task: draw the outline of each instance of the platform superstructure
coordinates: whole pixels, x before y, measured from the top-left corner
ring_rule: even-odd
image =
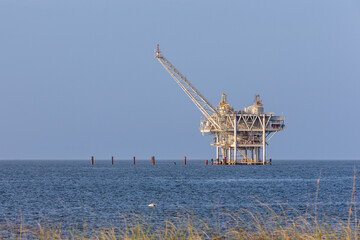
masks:
[[[170,74],[181,88],[204,115],[205,119],[200,122],[200,130],[203,135],[213,135],[215,140],[210,144],[216,148],[216,164],[222,164],[226,165],[235,164],[241,164],[264,165],[270,161],[266,161],[266,147],[273,136],[278,132],[285,129],[284,117],[275,115],[274,113],[265,113],[262,101],[259,95],[255,95],[254,104],[239,111],[235,111],[227,102],[227,94],[222,94],[220,103],[217,107],[213,107],[192,85],[160,52],[158,45],[154,56]]]

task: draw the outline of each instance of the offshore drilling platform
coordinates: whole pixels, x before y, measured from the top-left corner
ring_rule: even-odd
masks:
[[[227,95],[223,93],[219,104],[216,108],[211,105],[190,83],[161,53],[158,45],[154,56],[169,73],[181,88],[204,115],[205,119],[200,122],[200,130],[203,135],[215,135],[214,140],[210,145],[216,147],[216,164],[229,165],[264,165],[272,161],[266,161],[266,146],[273,136],[278,132],[285,129],[284,117],[275,115],[274,113],[265,113],[263,105],[259,95],[255,96],[254,104],[239,111],[235,111],[227,102]]]

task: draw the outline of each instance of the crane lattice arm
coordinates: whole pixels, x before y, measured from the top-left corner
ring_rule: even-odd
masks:
[[[169,73],[174,79],[181,88],[188,96],[209,121],[210,121],[215,128],[219,130],[221,129],[220,125],[216,122],[212,116],[214,115],[218,115],[218,113],[214,107],[196,90],[184,76],[182,76],[180,72],[176,70],[174,66],[167,60],[162,56],[160,52],[159,45],[157,45],[156,55],[155,56],[162,65]]]

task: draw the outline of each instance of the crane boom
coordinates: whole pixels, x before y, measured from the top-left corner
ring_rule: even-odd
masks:
[[[160,52],[159,45],[157,45],[156,55],[155,56],[161,64],[169,73],[174,79],[181,88],[193,102],[215,128],[219,130],[221,129],[220,125],[214,120],[213,115],[218,115],[218,113],[216,109],[197,91],[184,76],[182,76],[180,72],[164,57],[162,56]]]

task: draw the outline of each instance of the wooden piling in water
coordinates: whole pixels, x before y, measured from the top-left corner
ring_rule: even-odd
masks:
[[[95,157],[91,156],[91,165],[94,165],[94,158]]]
[[[111,165],[115,164],[114,163],[114,157],[112,155],[111,160]]]
[[[184,165],[186,165],[187,164],[186,159],[187,159],[185,155],[184,160]]]
[[[156,157],[152,156],[152,165],[155,165],[155,158]]]
[[[208,160],[205,160],[205,165],[208,165]]]
[[[133,156],[133,165],[135,165],[135,156]]]

